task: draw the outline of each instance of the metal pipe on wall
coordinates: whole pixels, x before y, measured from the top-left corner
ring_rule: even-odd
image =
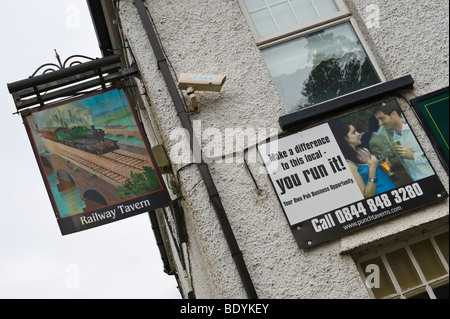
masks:
[[[162,74],[183,127],[190,133],[190,146],[195,156],[201,154],[198,142],[193,133],[193,128],[189,116],[184,107],[183,101],[179,95],[178,89],[170,71],[167,61],[162,49],[161,45],[146,9],[142,0],[135,0],[134,2],[157,61],[158,67]],[[251,299],[257,299],[258,297],[246,265],[230,224],[218,192],[208,167],[206,163],[202,162],[200,158],[195,161],[197,165],[207,190],[212,205],[215,211],[237,269],[247,295]]]

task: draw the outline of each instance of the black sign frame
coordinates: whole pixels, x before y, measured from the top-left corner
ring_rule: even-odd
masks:
[[[61,102],[25,110],[21,112],[26,130],[48,194],[62,235],[65,235],[89,229],[147,212],[170,205],[171,200],[166,186],[151,150],[150,144],[127,91],[122,84],[117,84],[104,90],[100,90]],[[44,137],[55,139],[56,133],[51,130],[37,132],[38,127],[31,123],[31,117],[39,112],[44,112],[49,110],[71,105],[102,95],[114,92],[118,92],[120,96],[124,96],[126,101],[123,109],[130,112],[135,125],[134,133],[144,144],[139,146],[140,157],[147,166],[137,170],[141,172],[144,168],[144,173],[135,173],[135,180],[131,174],[128,180],[129,187],[127,189],[124,182],[121,194],[115,194],[118,199],[111,202],[106,202],[105,198],[94,204],[92,209],[74,214],[68,214],[62,211],[61,206],[62,201],[56,199],[55,185],[51,185],[48,172],[49,160],[44,158],[43,150],[50,156],[58,156],[57,160],[65,165],[66,170],[71,169],[76,173],[83,170],[85,180],[91,179],[93,183],[97,183],[98,189],[106,187],[97,182],[101,173],[92,172],[89,177],[87,172],[92,169],[79,167],[66,157],[61,156],[42,146],[38,147],[38,140],[45,134],[53,135]],[[132,180],[136,183],[146,177],[150,180],[150,176],[154,179],[150,183],[155,188],[144,194],[125,193],[131,186]],[[76,178],[70,177],[71,173],[66,173],[59,177],[79,185],[75,182]],[[93,154],[88,156],[99,159],[106,155],[107,150],[100,150],[103,154]],[[113,147],[109,140],[102,146],[95,147]],[[90,188],[90,181],[86,181],[85,190]],[[114,193],[110,189],[105,192]],[[134,146],[129,146],[132,151]],[[106,180],[108,176],[102,176]]]

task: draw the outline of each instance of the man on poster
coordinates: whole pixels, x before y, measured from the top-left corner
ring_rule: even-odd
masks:
[[[403,161],[413,181],[419,180],[434,174],[434,173],[418,142],[409,126],[403,118],[401,110],[397,104],[383,103],[374,109],[374,114],[379,123],[380,127],[379,133],[386,138],[389,143],[394,143],[394,147],[396,152]]]

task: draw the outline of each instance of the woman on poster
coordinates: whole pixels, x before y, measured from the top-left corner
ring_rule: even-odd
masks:
[[[370,153],[368,149],[358,147],[362,144],[360,134],[352,124],[343,124],[339,122],[330,122],[330,127],[346,160],[351,171],[362,193],[365,198],[388,191],[396,187],[385,173],[380,168],[377,158]]]

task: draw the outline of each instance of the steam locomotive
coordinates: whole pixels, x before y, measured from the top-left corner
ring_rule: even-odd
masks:
[[[60,143],[85,151],[99,155],[119,149],[117,142],[111,139],[105,138],[105,132],[101,129],[96,129],[93,124],[90,128],[86,126],[76,126],[69,129],[65,127],[50,128],[46,128],[42,130],[38,130],[38,132],[41,136]]]

